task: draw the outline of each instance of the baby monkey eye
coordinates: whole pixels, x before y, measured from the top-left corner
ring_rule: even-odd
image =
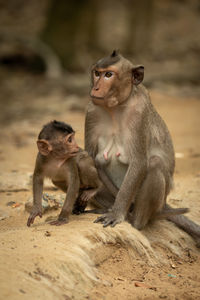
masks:
[[[95,69],[95,73],[94,71],[96,77],[99,77],[100,76],[100,72],[96,70]]]
[[[105,77],[109,78],[112,77],[113,74],[110,72],[106,72],[105,75]]]
[[[71,135],[68,139],[68,142],[71,143],[72,142],[72,138]]]

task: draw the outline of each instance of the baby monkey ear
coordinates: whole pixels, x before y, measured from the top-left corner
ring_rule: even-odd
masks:
[[[46,140],[42,139],[37,141],[37,146],[39,151],[42,155],[46,156],[52,151],[52,147],[51,144]]]
[[[144,75],[144,66],[140,65],[141,66],[134,67],[132,70],[132,72],[133,84],[137,85],[141,83],[143,81]]]

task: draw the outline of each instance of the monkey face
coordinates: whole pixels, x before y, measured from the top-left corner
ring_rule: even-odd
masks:
[[[98,105],[103,105],[108,104],[106,100],[112,96],[113,92],[113,88],[114,82],[118,81],[117,80],[117,76],[116,72],[112,68],[110,69],[101,69],[95,68],[92,72],[92,79],[93,85],[90,94],[94,103]]]
[[[49,156],[53,157],[57,159],[67,159],[76,155],[79,150],[79,148],[76,142],[75,138],[75,134],[73,131],[73,133],[66,135],[61,135],[57,136],[57,138],[52,140],[48,140],[42,139],[37,141],[38,149],[40,153],[44,156]]]
[[[61,159],[68,158],[75,156],[79,150],[79,148],[76,142],[75,137],[75,133],[71,133],[63,137],[63,136],[52,142],[52,147],[53,147],[52,151],[52,155],[56,157]]]
[[[111,108],[116,106],[125,101],[129,96],[132,90],[132,75],[130,71],[122,72],[117,65],[115,66],[111,66],[105,69],[94,68],[92,72],[92,87],[90,95],[94,104]]]
[[[75,156],[79,150],[79,148],[76,142],[75,137],[75,133],[70,133],[72,134],[69,134],[65,137],[64,142],[66,154],[68,152],[70,156]]]
[[[128,99],[131,94],[133,87],[133,85],[137,85],[142,82],[144,74],[144,67],[140,65],[135,67],[134,67],[132,63],[114,51],[109,57],[104,58],[100,60],[93,66],[92,71],[92,87],[90,93],[90,95],[94,104],[110,108],[117,106],[124,102]]]

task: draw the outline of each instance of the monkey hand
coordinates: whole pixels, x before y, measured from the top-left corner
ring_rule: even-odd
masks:
[[[95,223],[102,223],[104,228],[105,227],[109,226],[113,227],[117,224],[121,223],[124,219],[124,217],[121,213],[119,216],[119,213],[115,212],[112,210],[108,211],[110,212],[104,214],[96,219],[94,222]]]
[[[54,221],[52,221],[48,224],[58,226],[68,223],[68,221],[69,221],[67,217],[58,217],[58,219]]]
[[[38,207],[37,206],[33,207],[29,217],[27,221],[27,226],[30,227],[30,225],[34,223],[34,218],[35,220],[36,216],[40,216],[38,217],[42,218],[42,207]]]

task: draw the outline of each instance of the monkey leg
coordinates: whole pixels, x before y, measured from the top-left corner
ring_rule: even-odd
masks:
[[[99,190],[91,200],[90,198],[90,203],[94,208],[87,210],[85,210],[85,209],[87,205],[87,201],[83,201],[81,195],[85,192],[81,190],[79,194],[79,196],[74,205],[73,212],[73,214],[89,213],[100,214],[106,213],[111,206],[112,206],[114,202],[114,198],[113,197],[108,191],[105,187],[102,186],[100,190],[100,192]]]
[[[164,169],[161,158],[157,156],[150,157],[150,159],[146,177],[141,186],[136,197],[133,207],[133,211],[128,214],[128,219],[134,227],[140,230],[145,227],[145,225],[161,211],[165,204],[167,195],[169,191],[169,182],[168,178],[167,173]]]
[[[73,214],[78,214],[76,215],[83,213],[102,213],[100,212],[105,210],[99,209],[89,210],[87,211],[85,210],[89,201],[91,202],[93,201],[90,201],[93,197],[96,193],[97,189],[89,189],[83,190],[85,189],[80,189],[78,198],[77,199],[74,205],[73,210]]]
[[[81,202],[80,204],[79,200],[78,198],[74,205],[73,210],[73,214],[79,215],[80,214],[85,213],[85,214],[89,213],[98,214],[102,214],[107,212],[107,208],[97,208],[86,210],[85,209],[87,205],[87,202],[85,202],[85,204]]]
[[[87,205],[87,202],[83,202],[80,198],[80,196],[76,201],[73,207],[72,213],[78,215],[85,212],[85,209]]]
[[[102,187],[94,197],[91,202],[91,203],[95,208],[91,210],[87,210],[86,213],[102,214],[107,213],[109,209],[113,206],[115,199],[115,198],[108,190],[105,186],[102,186]]]
[[[101,188],[93,198],[91,202],[92,206],[93,204],[95,208],[107,209],[111,208],[114,203],[115,199],[115,198],[108,190],[105,186],[102,186]]]
[[[72,213],[78,215],[85,212],[85,208],[86,208],[88,203],[87,202],[87,201],[82,200],[81,196],[84,191],[84,189],[80,189],[79,191],[79,195],[74,204],[73,208]]]
[[[64,192],[66,193],[67,191],[67,186],[65,181],[56,181],[52,180],[52,182],[53,184]]]

